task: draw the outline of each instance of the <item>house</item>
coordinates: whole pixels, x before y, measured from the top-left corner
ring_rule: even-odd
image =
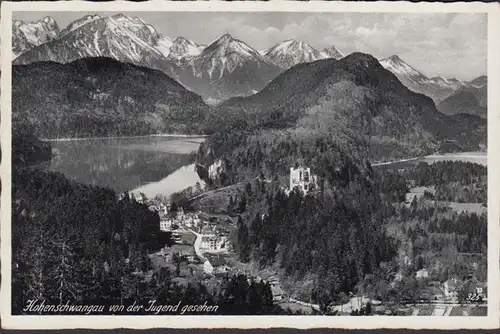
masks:
[[[185,217],[185,213],[182,207],[180,207],[182,206],[178,207],[177,214],[177,220],[183,220]]]
[[[160,220],[160,230],[166,232],[171,230],[173,222],[172,220],[167,218],[167,219]]]
[[[214,271],[214,269],[210,262],[211,261],[206,260],[203,265],[203,270],[206,275],[212,275]]]
[[[158,207],[159,208],[158,213],[162,215],[164,215],[168,214],[168,206],[162,203],[160,203]]]
[[[221,251],[226,249],[227,243],[228,240],[226,236],[220,236],[212,234],[207,234],[209,235],[202,235],[200,250],[203,252],[214,252]]]
[[[311,190],[317,187],[317,177],[311,174],[310,168],[306,168],[302,167],[295,168],[291,167],[290,170],[290,181],[289,190],[291,191],[295,188],[297,188],[304,193],[306,193]]]
[[[453,279],[449,279],[443,283],[443,290],[446,298],[453,299],[458,298],[458,287],[459,283],[457,279],[455,278],[451,278]]]
[[[429,273],[427,269],[423,268],[416,272],[416,278],[419,279],[425,279],[429,277]]]
[[[280,284],[279,279],[278,277],[273,275],[273,276],[268,277],[267,281],[270,285],[271,287],[276,286],[278,286]]]
[[[211,263],[214,268],[214,273],[217,274],[223,274],[227,273],[230,269],[227,265],[226,263],[226,259],[222,256],[213,256],[215,257],[211,257]]]
[[[275,302],[279,302],[284,301],[285,297],[285,293],[281,288],[280,286],[271,286],[271,289],[273,297],[273,301]]]
[[[485,283],[479,282],[477,288],[476,286],[476,291],[479,296],[481,296],[484,301],[488,300],[487,299],[487,283]]]

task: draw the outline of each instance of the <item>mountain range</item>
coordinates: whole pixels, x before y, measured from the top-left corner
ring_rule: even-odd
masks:
[[[278,44],[263,52],[263,55],[271,60],[275,64],[281,68],[287,69],[301,63],[307,62],[311,62],[322,59],[330,58],[339,59],[344,56],[333,46],[324,49],[320,51],[317,50],[308,44],[301,41],[293,40],[287,40]]]
[[[487,118],[487,79],[485,75],[470,82],[468,86],[462,87],[444,100],[437,106],[439,111],[446,114],[456,114],[465,113],[479,116],[483,118]]]
[[[60,35],[46,43],[42,43],[28,50],[16,58],[12,64],[19,65],[42,61],[49,61],[61,63],[67,63],[87,57],[106,57],[159,70],[178,80],[181,71],[175,63],[169,59],[154,46],[161,38],[152,26],[148,25],[138,18],[125,16],[120,13],[109,17],[87,16],[70,24]],[[19,44],[13,40],[13,45]],[[17,32],[13,36],[21,35]],[[44,21],[49,19],[45,17]]]
[[[463,87],[468,87],[469,84],[455,78],[448,79],[438,76],[429,78],[404,61],[397,55],[393,55],[393,56],[380,60],[380,63],[387,69],[394,73],[403,84],[415,92],[424,94],[432,98],[436,104],[438,104],[457,90]]]
[[[106,57],[162,71],[205,99],[218,101],[237,96],[246,96],[254,94],[285,70],[301,63],[330,58],[339,59],[345,56],[333,45],[329,47],[319,50],[302,41],[296,40],[286,40],[260,52],[254,49],[244,42],[227,34],[218,38],[208,45],[203,45],[182,37],[172,38],[157,32],[155,28],[139,18],[118,14],[102,18],[98,15],[88,15],[72,22],[61,31],[53,18],[47,17],[39,21],[29,22],[13,20],[13,36],[12,47],[15,64],[27,64],[39,61],[50,61],[65,63],[87,57]],[[429,78],[397,56],[397,54],[379,61],[382,65],[396,75],[403,84],[415,92],[427,95],[439,104],[459,90],[476,87],[475,81],[466,82],[453,78],[449,79],[437,76]]]
[[[32,22],[14,21],[13,26],[13,47],[14,65],[27,64],[40,61],[50,61],[64,63],[87,57],[105,57],[160,70],[207,99],[223,100],[235,96],[246,96],[257,92],[284,70],[300,63],[329,58],[339,59],[343,56],[333,45],[320,51],[303,42],[292,40],[282,42],[261,53],[251,47],[244,42],[227,34],[218,38],[208,45],[199,44],[184,37],[173,38],[160,34],[152,27],[139,18],[118,14],[102,18],[98,15],[88,15],[71,23],[60,32],[53,18],[47,17],[40,21]]]

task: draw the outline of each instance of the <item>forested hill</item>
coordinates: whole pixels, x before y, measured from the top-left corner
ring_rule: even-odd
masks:
[[[275,157],[285,157],[286,162],[314,161],[321,158],[316,154],[323,154],[326,143],[330,143],[364,165],[366,159],[372,162],[430,154],[444,148],[443,143],[455,150],[477,150],[486,144],[486,121],[472,115],[445,115],[437,111],[434,102],[427,96],[410,91],[389,71],[382,67],[374,57],[360,53],[354,53],[338,61],[329,59],[298,65],[281,74],[259,93],[249,97],[231,99],[220,105],[218,113],[227,128],[205,142],[200,149],[199,165],[208,166],[221,157],[234,162],[234,170],[241,168],[237,164],[251,165],[253,170],[270,169],[280,161]]]
[[[26,126],[14,125],[12,129],[12,163],[16,168],[21,167],[28,166],[50,160],[52,157],[52,151],[49,143],[40,141],[38,138],[33,135],[33,129]]]
[[[483,86],[479,87],[472,86],[463,88],[453,94],[444,100],[438,105],[438,109],[445,114],[453,114],[464,113],[479,116],[483,118],[487,118],[487,86],[485,83]]]
[[[162,132],[188,134],[203,133],[207,131],[204,124],[211,110],[198,95],[189,91],[177,82],[162,72],[106,58],[83,58],[67,64],[44,62],[13,66],[12,79],[13,123],[33,125],[37,136],[47,138],[125,135],[136,135]]]

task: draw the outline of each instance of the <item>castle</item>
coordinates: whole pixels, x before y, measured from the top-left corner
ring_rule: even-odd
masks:
[[[290,181],[289,190],[291,191],[296,187],[304,193],[306,193],[317,187],[317,177],[311,174],[310,168],[306,168],[302,167],[295,168],[291,167],[290,170]]]

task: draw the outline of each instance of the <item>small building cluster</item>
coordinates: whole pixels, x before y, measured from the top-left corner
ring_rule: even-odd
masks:
[[[160,230],[166,232],[172,231],[181,228],[196,228],[204,222],[198,217],[199,213],[190,212],[186,213],[180,206],[176,212],[172,212],[165,214],[160,214]]]
[[[455,277],[450,278],[444,282],[434,281],[429,281],[428,285],[430,296],[427,292],[427,299],[432,302],[439,302],[458,303],[463,297],[468,302],[472,303],[485,301],[487,298],[487,285],[470,276],[466,281],[462,281]],[[426,268],[422,268],[415,273],[415,278],[418,280],[427,280],[431,278],[429,272]],[[460,293],[464,294],[460,297]]]

